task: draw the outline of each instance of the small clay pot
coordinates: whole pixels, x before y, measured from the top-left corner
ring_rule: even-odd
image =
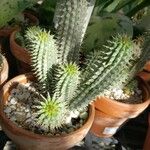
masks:
[[[30,20],[28,22],[29,26],[32,26],[40,24],[39,23],[39,22],[38,18],[29,12],[25,12],[27,11],[23,12],[24,16],[24,18]]]
[[[104,97],[97,97],[96,101],[94,102],[96,111],[95,112],[95,116],[93,124],[90,131],[94,134],[99,137],[109,137],[113,136],[122,124],[126,121],[131,118],[135,118],[137,116],[143,111],[147,108],[150,103],[149,95],[149,85],[145,82],[139,79],[140,81],[139,85],[141,90],[142,90],[143,100],[143,102],[139,104],[128,104],[117,101]]]
[[[89,130],[93,122],[95,112],[94,105],[90,105],[89,114],[89,116],[87,120],[83,126],[75,131],[71,133],[66,135],[54,136],[47,136],[33,133],[33,132],[25,130],[17,126],[7,118],[4,112],[3,112],[5,104],[6,104],[11,90],[19,83],[28,83],[26,82],[35,80],[33,76],[30,74],[25,74],[16,77],[6,83],[3,87],[0,93],[0,99],[1,97],[0,106],[0,122],[3,130],[7,135],[17,146],[20,150],[66,150],[72,147],[79,142],[85,137]]]
[[[149,62],[148,60],[144,66],[144,70],[147,70],[145,71],[150,72],[150,59]]]
[[[150,72],[148,72],[144,70],[138,73],[138,76],[144,80],[144,81],[149,82],[150,80]]]
[[[16,41],[16,33],[20,31],[21,30],[20,28],[16,30],[11,33],[10,38],[10,48],[12,53],[17,59],[18,61],[19,59],[18,64],[18,69],[19,73],[22,73],[31,72],[30,61],[30,57],[28,53],[28,50],[19,45]],[[24,14],[24,17],[29,19],[29,26],[37,25],[39,24],[39,20],[33,15],[27,12],[22,13]]]
[[[19,30],[19,26],[17,25],[13,26],[7,26],[0,29],[0,37],[9,37],[13,31],[17,30],[18,28]]]
[[[8,77],[9,67],[8,68],[8,63],[5,57],[3,55],[3,62],[2,67],[0,71],[0,90],[2,88],[3,84],[7,81]]]
[[[15,59],[16,57],[18,61],[19,59],[18,66],[19,66],[18,69],[20,73],[29,72],[31,71],[30,62],[31,64],[30,57],[30,56],[27,49],[22,47],[22,46],[19,45],[16,41],[16,33],[20,31],[17,30],[13,32],[10,36],[10,48],[12,53],[15,57]]]
[[[139,72],[138,75],[139,77],[143,79],[143,80],[148,82],[149,80],[150,82],[150,61],[146,61],[148,62],[144,65],[143,71]]]
[[[146,137],[143,150],[150,150],[150,114],[149,112],[148,121],[149,125]]]

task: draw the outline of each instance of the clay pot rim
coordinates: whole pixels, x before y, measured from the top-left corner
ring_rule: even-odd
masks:
[[[25,11],[23,12],[24,18],[26,17],[34,22],[35,25],[38,25],[39,23],[39,18],[38,20],[37,16],[34,15],[28,11]]]
[[[57,139],[57,138],[59,139],[60,137],[64,138],[77,133],[86,128],[87,128],[88,124],[92,121],[93,123],[95,113],[95,109],[93,108],[95,108],[93,103],[88,106],[90,106],[88,119],[86,121],[83,126],[73,132],[70,133],[65,135],[61,135],[53,136],[43,135],[35,133],[32,132],[24,129],[15,125],[10,119],[9,120],[3,111],[2,106],[3,105],[4,107],[3,99],[3,97],[0,102],[0,117],[4,122],[8,122],[7,123],[10,127],[10,128],[14,129],[11,131],[15,133],[16,129],[17,131],[18,132],[22,134],[22,136],[29,136],[33,138],[40,139],[41,137],[47,139]],[[3,87],[0,92],[1,97],[2,97],[2,93],[6,91],[9,91],[5,89],[7,88],[8,89],[12,83],[14,81],[19,78],[23,78],[22,79],[29,76],[33,76],[33,74],[31,73],[27,73],[25,74],[24,74],[17,76],[14,78],[8,81]]]
[[[16,40],[16,33],[20,31],[22,29],[19,29],[15,30],[11,33],[10,38],[10,45],[11,48],[10,49],[12,53],[18,60],[27,64],[30,64],[31,63],[30,56],[28,52],[29,52],[28,49],[25,48],[18,44]],[[25,57],[19,57],[18,54],[17,55],[14,49],[14,48],[11,47],[11,45],[13,45],[19,49],[21,53],[25,55]]]
[[[2,56],[2,60],[3,60],[2,64],[2,68],[0,70],[1,75],[5,74],[3,75],[7,74],[5,73],[8,72],[8,67],[9,69],[8,63],[5,57],[6,56]],[[2,84],[6,81],[2,80],[2,82],[0,78],[0,84]]]
[[[20,32],[22,30],[19,28],[15,30],[14,30],[10,36],[11,41],[14,43],[16,44],[14,45],[16,45],[21,49],[26,52],[27,50],[27,52],[29,51],[25,48],[21,46],[23,45],[19,45],[16,40],[16,34]]]
[[[97,96],[96,100],[97,99],[100,99],[100,101],[105,101],[110,104],[110,107],[112,103],[121,107],[125,107],[129,108],[132,107],[130,108],[135,107],[141,107],[141,106],[146,104],[149,103],[150,103],[150,99],[149,88],[148,83],[143,80],[139,78],[138,79],[139,81],[143,83],[142,88],[146,93],[146,97],[144,98],[142,103],[136,103],[138,104],[130,103],[132,104],[122,102],[109,98],[108,98],[104,96]],[[99,109],[98,101],[95,101],[95,108],[98,109]]]

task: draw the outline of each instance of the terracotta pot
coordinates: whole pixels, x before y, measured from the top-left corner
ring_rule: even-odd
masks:
[[[18,61],[19,59],[18,66],[19,66],[18,69],[20,73],[29,72],[31,71],[30,62],[31,64],[30,60],[30,56],[27,49],[26,49],[22,47],[17,43],[15,39],[16,39],[16,33],[18,32],[17,30],[13,32],[10,37],[10,48],[12,53],[17,59]]]
[[[150,72],[150,59],[149,62],[148,60],[144,66],[144,70],[147,70],[145,71]]]
[[[138,73],[138,76],[144,80],[145,81],[149,82],[150,80],[150,72],[144,71],[145,70],[141,71],[142,72]]]
[[[9,69],[7,61],[5,57],[3,57],[3,63],[0,73],[0,89],[1,89],[3,85],[6,81],[8,78],[8,69],[9,71],[8,67]]]
[[[150,103],[149,94],[149,88],[148,84],[141,80],[139,84],[142,91],[143,97],[143,103],[137,104],[128,104],[120,102],[104,97],[97,97],[97,100],[94,102],[96,111],[95,112],[95,116],[93,124],[90,131],[94,134],[99,137],[110,137],[114,135],[119,127],[126,121],[130,118],[133,118],[139,115],[143,110],[147,108]]]
[[[0,36],[5,37],[6,37],[10,36],[12,32],[19,29],[20,28],[19,25],[15,25],[13,26],[7,26],[0,29]],[[33,15],[27,12],[22,13],[24,14],[24,18],[29,20],[29,25],[35,25],[39,24],[39,20],[37,19],[38,18]]]
[[[17,43],[15,39],[16,39],[16,33],[21,29],[16,29],[18,30],[13,31],[10,36],[10,48],[12,53],[17,59],[18,61],[19,59],[18,65],[18,69],[19,73],[22,73],[31,72],[30,61],[30,57],[27,51],[28,51],[28,50],[24,48]],[[39,24],[39,20],[33,15],[27,12],[22,13],[24,14],[25,19],[28,18],[29,20],[29,26],[37,25]]]
[[[4,106],[7,102],[8,97],[11,90],[19,83],[26,83],[30,80],[34,80],[33,76],[30,74],[24,74],[26,75],[21,75],[14,78],[5,84],[2,89],[0,95],[1,100],[0,105],[0,121],[2,128],[10,139],[17,145],[20,150],[51,150],[66,150],[72,147],[84,138],[89,130],[93,122],[94,118],[95,110],[93,105],[90,106],[89,112],[89,116],[86,122],[82,127],[71,133],[66,135],[58,136],[46,136],[33,133],[29,131],[23,129],[17,126],[12,122],[8,119],[3,111],[4,110]]]
[[[150,81],[150,61],[146,61],[148,62],[144,65],[144,67],[143,71],[139,72],[138,75],[139,77],[146,81]]]
[[[2,37],[6,37],[10,36],[11,33],[15,30],[19,29],[19,26],[17,25],[13,26],[7,26],[0,29],[0,36]]]
[[[148,118],[149,125],[146,137],[144,145],[144,149],[142,150],[150,150],[150,112]]]

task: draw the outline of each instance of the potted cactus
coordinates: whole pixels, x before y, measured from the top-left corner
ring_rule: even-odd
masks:
[[[115,59],[112,57],[116,57],[116,60],[119,59],[119,55],[115,54],[115,50],[120,49],[120,53],[124,50],[126,51],[118,64],[119,65],[115,65],[116,61],[111,61],[114,62],[114,66],[112,65],[105,68],[111,70],[107,80],[103,79],[102,83],[105,83],[104,87],[107,91],[101,90],[104,92],[96,99],[95,103],[96,113],[94,122],[92,127],[91,132],[100,137],[109,137],[113,136],[122,124],[129,119],[135,117],[141,113],[145,108],[147,108],[150,102],[149,97],[149,85],[142,80],[138,78],[138,83],[134,78],[138,75],[136,74],[142,70],[145,63],[149,58],[150,54],[149,53],[149,33],[145,35],[144,42],[139,42],[138,39],[133,42],[130,38],[124,37],[118,38],[108,42],[104,53],[106,57],[99,59],[106,59],[109,54],[105,54],[110,50],[114,51],[113,56],[108,58]],[[142,100],[138,94],[136,97],[132,97],[132,93],[136,94],[135,89],[139,86],[142,92]],[[137,77],[144,79],[140,72]],[[116,75],[116,78],[112,77]],[[98,88],[102,88],[101,86]],[[127,97],[124,95],[128,95]]]
[[[35,72],[35,76],[37,77],[37,81],[35,80],[33,75],[30,74],[20,75],[6,83],[1,92],[1,98],[3,99],[1,105],[1,124],[3,129],[10,138],[17,144],[20,149],[31,149],[31,147],[34,149],[43,149],[43,146],[46,146],[45,149],[67,149],[73,146],[78,142],[83,139],[86,134],[89,130],[93,122],[94,116],[94,107],[95,106],[91,105],[87,111],[86,107],[88,106],[89,102],[84,99],[81,103],[81,106],[77,106],[76,103],[72,104],[76,99],[72,100],[80,80],[80,72],[78,66],[73,62],[64,63],[59,63],[60,59],[55,41],[50,33],[43,30],[38,27],[33,27],[28,29],[26,35],[26,39],[28,42],[28,48],[30,52],[32,65]],[[22,112],[21,116],[18,119],[18,113],[22,110],[26,110],[28,108],[23,109],[22,103],[21,110],[12,110],[11,103],[12,99],[10,98],[14,90],[12,89],[18,90],[18,86],[26,86],[26,84],[31,82],[31,81],[36,83],[38,81],[39,85],[44,88],[36,88],[42,91],[38,94],[40,97],[37,103],[34,104],[34,98],[36,94],[32,97],[33,104],[27,105],[26,106],[30,107],[29,110],[31,112],[36,112],[31,115],[36,115],[35,123],[29,122],[27,121],[29,116],[26,114],[25,118],[22,115],[26,112]],[[59,131],[68,128],[68,120],[70,120],[69,123],[74,124],[71,121],[76,111],[79,112],[82,110],[89,112],[89,115],[81,122],[85,123],[79,128],[71,133],[67,134],[70,129],[68,129],[66,133]],[[15,96],[13,98],[16,104],[13,107],[21,104],[22,99],[25,103],[29,103],[29,101],[21,98],[24,95],[17,97],[17,94],[22,93],[20,90],[19,92],[15,92]],[[31,130],[35,130],[37,127],[41,130],[34,132],[41,132],[41,134],[47,134],[45,135],[39,135],[31,132]],[[16,116],[16,120],[11,120],[14,115]],[[82,120],[78,117],[78,118],[75,122]],[[32,95],[29,89],[28,91],[29,95]],[[34,127],[28,127],[31,123]],[[8,113],[8,109],[11,109],[12,111]],[[10,114],[14,114],[13,116],[9,117]],[[18,97],[21,100],[17,102]],[[19,126],[23,127],[20,130]],[[10,106],[6,105],[10,103]],[[17,111],[17,117],[15,114]],[[27,120],[24,122],[23,120]],[[26,129],[30,131],[24,130]],[[62,141],[64,142],[62,145]]]
[[[8,77],[8,64],[6,59],[0,52],[0,89],[1,89],[3,85],[6,81]]]
[[[73,146],[84,138],[91,126],[94,118],[94,105],[89,105],[89,101],[82,100],[83,104],[78,107],[75,103],[75,107],[71,105],[72,101],[76,101],[76,99],[72,100],[76,91],[80,81],[80,72],[77,59],[79,50],[88,21],[85,24],[84,19],[92,13],[91,9],[88,14],[86,12],[88,9],[89,2],[85,0],[73,2],[73,3],[68,0],[68,2],[58,1],[57,5],[55,18],[57,35],[55,37],[45,30],[38,27],[32,27],[26,31],[26,39],[27,45],[31,58],[31,62],[36,78],[30,74],[21,75],[7,82],[1,91],[2,105],[0,105],[0,121],[3,129],[6,133],[17,145],[21,149],[44,149],[63,149],[67,149]],[[31,92],[32,85],[28,90],[28,95],[36,94],[32,97],[32,101],[36,97],[35,104],[38,98],[39,100],[35,105],[28,101],[29,97],[25,101],[27,102],[20,100],[25,96],[16,97],[20,92],[14,92],[14,90],[18,90],[18,86],[22,87],[21,89],[32,82],[35,84],[38,82],[38,87],[35,87],[36,91]],[[15,106],[14,104],[20,105],[21,101],[26,103],[14,108],[21,108],[18,112],[16,109],[13,113],[17,112],[17,117],[15,114],[15,120],[13,116],[9,117],[11,113],[8,110]],[[25,112],[20,113],[21,110],[27,110],[35,115],[34,123],[29,122],[32,120]],[[13,92],[17,95],[13,97],[13,105],[11,97]],[[68,13],[67,17],[61,17],[65,15],[67,9]],[[28,126],[21,124],[25,121],[28,125]],[[61,32],[71,33],[67,35]],[[17,102],[16,98],[21,99]],[[29,109],[30,105],[34,108]],[[10,107],[6,105],[10,103]],[[23,117],[23,113],[27,115]],[[77,6],[80,6],[77,10]],[[70,40],[67,40],[69,36]],[[28,106],[24,109],[22,108]]]

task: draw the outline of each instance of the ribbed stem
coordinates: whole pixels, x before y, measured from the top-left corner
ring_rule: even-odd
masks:
[[[74,95],[77,88],[77,86],[79,82],[79,69],[77,65],[75,64],[69,63],[71,64],[61,65],[58,70],[57,75],[56,82],[57,80],[54,96],[55,94],[55,97],[59,98],[63,101],[69,102],[71,98],[73,98]]]
[[[57,47],[55,44],[55,40],[54,40],[52,35],[50,35],[50,32],[46,32],[46,31],[37,27],[33,27],[29,29],[28,29],[26,33],[26,40],[28,44],[27,45],[28,48],[31,56],[31,58],[33,69],[35,72],[35,73],[39,80],[44,86],[49,87],[48,74],[53,65],[58,63],[57,56]]]
[[[88,4],[87,0],[58,0],[55,13],[54,21],[55,27],[57,31],[57,35],[56,35],[58,46],[59,54],[59,58],[61,63],[70,62],[78,62],[79,56],[79,49],[81,45],[82,40],[90,17],[86,17],[89,15],[90,16],[92,12],[93,7],[90,6],[90,10],[89,8],[90,13],[88,13]],[[94,0],[90,0],[92,1]]]
[[[134,60],[135,53],[133,49],[133,44],[130,39],[126,36],[120,37],[122,36],[119,36],[113,40],[114,42],[110,41],[110,45],[106,47],[94,55],[91,61],[83,73],[82,78],[81,84],[78,88],[78,90],[74,98],[70,101],[70,105],[71,109],[78,109],[78,106],[80,106],[80,109],[85,107],[98,95],[103,93],[105,89],[109,89],[113,86],[117,84],[115,83],[117,79],[120,80],[118,83],[119,84],[126,80],[128,77],[128,72],[132,65],[130,64],[131,60]]]

